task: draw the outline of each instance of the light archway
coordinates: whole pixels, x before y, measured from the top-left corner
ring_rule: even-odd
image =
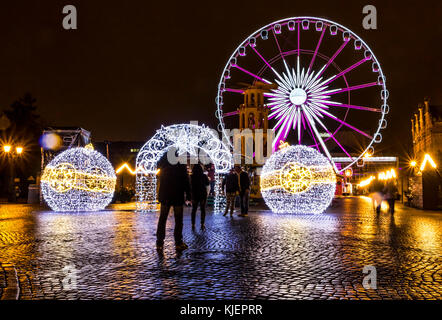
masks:
[[[179,154],[190,154],[196,163],[200,160],[204,160],[208,157],[215,167],[215,191],[214,212],[221,212],[225,206],[225,198],[222,194],[221,175],[227,173],[233,164],[232,155],[228,146],[219,139],[216,131],[203,125],[200,126],[192,124],[178,124],[165,127],[163,125],[155,134],[140,150],[137,156],[136,163],[137,170],[136,185],[137,211],[155,211],[157,208],[157,163],[161,158],[171,147],[175,147]]]

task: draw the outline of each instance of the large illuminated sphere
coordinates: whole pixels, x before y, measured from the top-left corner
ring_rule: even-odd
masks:
[[[336,178],[335,173],[328,159],[316,150],[307,146],[299,145],[284,148],[272,154],[263,167],[260,180],[261,192],[266,203],[273,212],[282,213],[316,214],[321,213],[329,206],[335,194],[336,182]]]
[[[112,200],[115,188],[116,178],[114,169],[109,161],[101,154],[91,148],[71,148],[59,154],[46,166],[41,179],[41,191],[46,202],[53,211],[71,211],[75,212],[84,211],[96,211],[104,209]]]

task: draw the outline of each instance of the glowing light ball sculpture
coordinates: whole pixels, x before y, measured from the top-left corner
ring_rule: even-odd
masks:
[[[116,180],[114,169],[109,161],[100,153],[87,146],[86,148],[72,148],[65,151],[56,156],[46,167],[41,178],[41,191],[46,202],[52,210],[65,212],[96,211],[104,209],[112,200],[115,188]]]
[[[335,193],[336,183],[336,177],[333,168],[328,159],[316,150],[307,146],[299,145],[284,148],[274,153],[266,162],[262,170],[260,186],[262,195],[266,203],[272,211],[278,213],[317,214],[322,213],[329,205]]]

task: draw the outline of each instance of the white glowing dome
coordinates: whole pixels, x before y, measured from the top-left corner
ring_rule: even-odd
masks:
[[[96,211],[104,209],[112,200],[115,188],[116,178],[114,169],[109,161],[101,154],[91,148],[71,148],[59,154],[46,166],[41,179],[41,191],[46,202],[53,211]]]
[[[316,214],[321,213],[329,206],[334,196],[336,187],[336,176],[331,164],[323,155],[313,148],[301,145],[296,145],[284,148],[274,153],[266,162],[262,170],[261,177],[261,193],[266,203],[273,212],[284,213]]]

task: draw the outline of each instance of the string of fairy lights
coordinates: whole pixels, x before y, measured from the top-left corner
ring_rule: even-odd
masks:
[[[221,175],[227,172],[232,167],[233,163],[232,155],[229,149],[218,137],[215,131],[204,125],[186,124],[177,124],[165,127],[163,125],[155,134],[140,150],[137,156],[136,163],[136,188],[137,212],[154,211],[158,209],[157,196],[157,163],[166,152],[172,148],[176,149],[179,157],[187,163],[187,154],[194,158],[194,162],[213,162],[215,169],[215,189],[214,212],[222,212],[225,202],[224,196],[222,194],[221,179]]]
[[[262,170],[260,186],[262,195],[266,203],[273,212],[280,213],[294,213],[298,214],[315,213],[313,214],[321,213],[328,207],[334,196],[336,187],[336,176],[333,168],[327,158],[326,158],[315,149],[301,145],[290,146],[285,147],[274,153],[271,156],[266,162]]]
[[[112,200],[114,193],[116,181],[116,176],[113,168],[109,161],[102,155],[90,146],[83,148],[79,147],[66,150],[55,157],[46,167],[41,178],[41,190],[45,201],[52,210],[65,212],[70,211],[76,212],[81,211],[96,211],[104,209]]]

